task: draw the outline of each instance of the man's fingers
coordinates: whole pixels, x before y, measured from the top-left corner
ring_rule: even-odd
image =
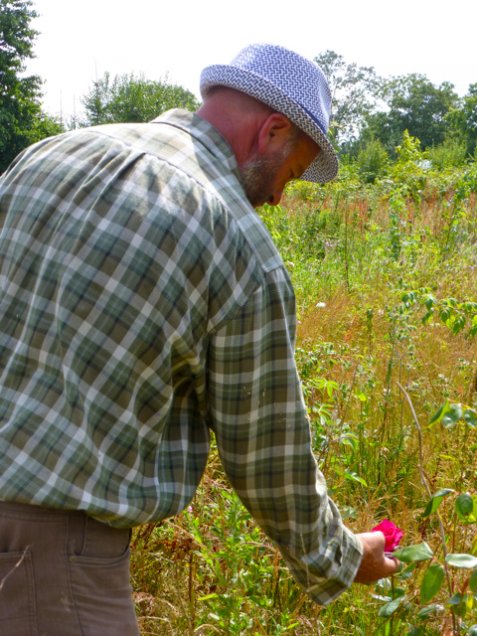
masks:
[[[388,563],[392,563],[393,567],[393,572],[392,570],[391,574],[395,574],[400,572],[403,568],[404,566],[402,562],[400,561],[395,557],[386,553],[385,558]]]

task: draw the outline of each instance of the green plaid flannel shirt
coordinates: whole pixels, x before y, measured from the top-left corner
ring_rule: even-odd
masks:
[[[292,286],[280,257],[260,219],[244,196],[231,148],[211,125],[190,113],[174,109],[148,124],[116,124],[74,131],[41,142],[23,152],[0,179],[0,499],[65,509],[80,509],[111,526],[126,527],[165,518],[181,511],[191,500],[203,473],[209,452],[209,430],[214,432],[226,475],[250,513],[279,548],[297,580],[316,601],[325,605],[351,584],[362,556],[359,541],[343,524],[311,451],[309,424],[294,359],[295,306]]]

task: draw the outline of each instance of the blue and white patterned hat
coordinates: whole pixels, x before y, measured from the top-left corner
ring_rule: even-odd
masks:
[[[253,97],[286,116],[318,144],[320,151],[315,160],[300,178],[304,180],[323,183],[334,178],[339,170],[337,157],[327,137],[331,103],[331,95],[327,81],[320,67],[315,63],[281,46],[268,44],[253,44],[243,49],[229,65],[215,65],[207,67],[201,73],[200,88],[203,98],[212,86],[221,85],[236,89]]]

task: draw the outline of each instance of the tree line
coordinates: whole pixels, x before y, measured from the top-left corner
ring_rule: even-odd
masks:
[[[389,78],[378,77],[373,67],[364,67],[347,61],[336,52],[327,49],[315,58],[328,78],[333,98],[333,112],[329,133],[342,161],[358,161],[369,167],[363,173],[371,181],[385,163],[393,160],[405,133],[419,140],[422,151],[429,151],[429,156],[457,163],[475,158],[477,151],[477,82],[470,85],[465,96],[459,97],[450,81],[437,86],[422,74],[411,74]],[[81,120],[77,118],[64,122],[44,112],[42,105],[42,79],[36,75],[25,75],[26,62],[33,57],[33,43],[38,34],[30,25],[36,15],[32,0],[0,0],[0,174],[21,150],[32,143],[70,128],[125,121],[135,122],[148,121],[170,108],[179,107],[194,110],[199,106],[197,98],[189,90],[169,82],[167,78],[153,80],[132,74],[113,77],[108,73],[96,81],[82,99],[86,115]]]
[[[341,55],[329,50],[317,56],[314,60],[319,63],[329,80],[333,98],[333,116],[331,124],[331,135],[340,155],[354,158],[367,151],[395,158],[397,149],[402,142],[404,133],[419,140],[422,150],[437,157],[436,149],[448,151],[443,153],[449,160],[458,161],[475,158],[477,147],[477,81],[469,85],[467,94],[460,98],[451,82],[444,82],[437,87],[424,75],[416,73],[389,78],[378,77],[373,67],[361,67],[353,63],[347,63]]]

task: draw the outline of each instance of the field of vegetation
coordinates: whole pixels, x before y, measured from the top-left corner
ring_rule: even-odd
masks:
[[[455,169],[435,169],[421,157],[418,143],[406,134],[397,159],[374,183],[365,183],[356,163],[342,167],[340,179],[324,187],[298,181],[290,187],[281,207],[265,207],[260,211],[289,269],[296,290],[299,325],[296,355],[310,415],[316,455],[332,496],[350,527],[361,532],[388,517],[404,531],[400,555],[406,566],[401,573],[372,586],[355,585],[326,609],[310,602],[292,579],[278,553],[255,524],[225,480],[217,454],[213,452],[199,492],[187,511],[177,518],[136,531],[133,543],[133,583],[142,635],[364,635],[448,635],[477,633],[477,275],[477,163],[473,161]]]
[[[229,487],[214,448],[199,491],[188,509],[179,517],[136,530],[132,544],[132,574],[137,611],[143,636],[242,635],[477,636],[477,121],[477,83],[470,84],[467,95],[459,97],[449,81],[437,87],[419,73],[389,79],[377,77],[374,69],[350,64],[331,50],[316,57],[329,80],[335,109],[329,133],[343,160],[339,179],[323,187],[296,181],[288,190],[281,207],[264,207],[260,212],[283,256],[296,290],[299,325],[296,356],[309,411],[315,453],[332,495],[349,527],[361,533],[388,517],[405,532],[399,557],[405,565],[400,574],[369,587],[355,585],[330,606],[322,608],[309,601],[291,577],[275,547],[267,540]],[[42,111],[40,76],[25,76],[25,62],[32,57],[36,32],[29,23],[37,16],[33,1],[0,0],[0,121],[0,174],[28,144],[65,130],[65,123]],[[187,89],[127,75],[113,77],[106,73],[84,98],[86,121],[72,120],[68,128],[118,121],[147,121],[170,107],[197,108],[197,100]]]

